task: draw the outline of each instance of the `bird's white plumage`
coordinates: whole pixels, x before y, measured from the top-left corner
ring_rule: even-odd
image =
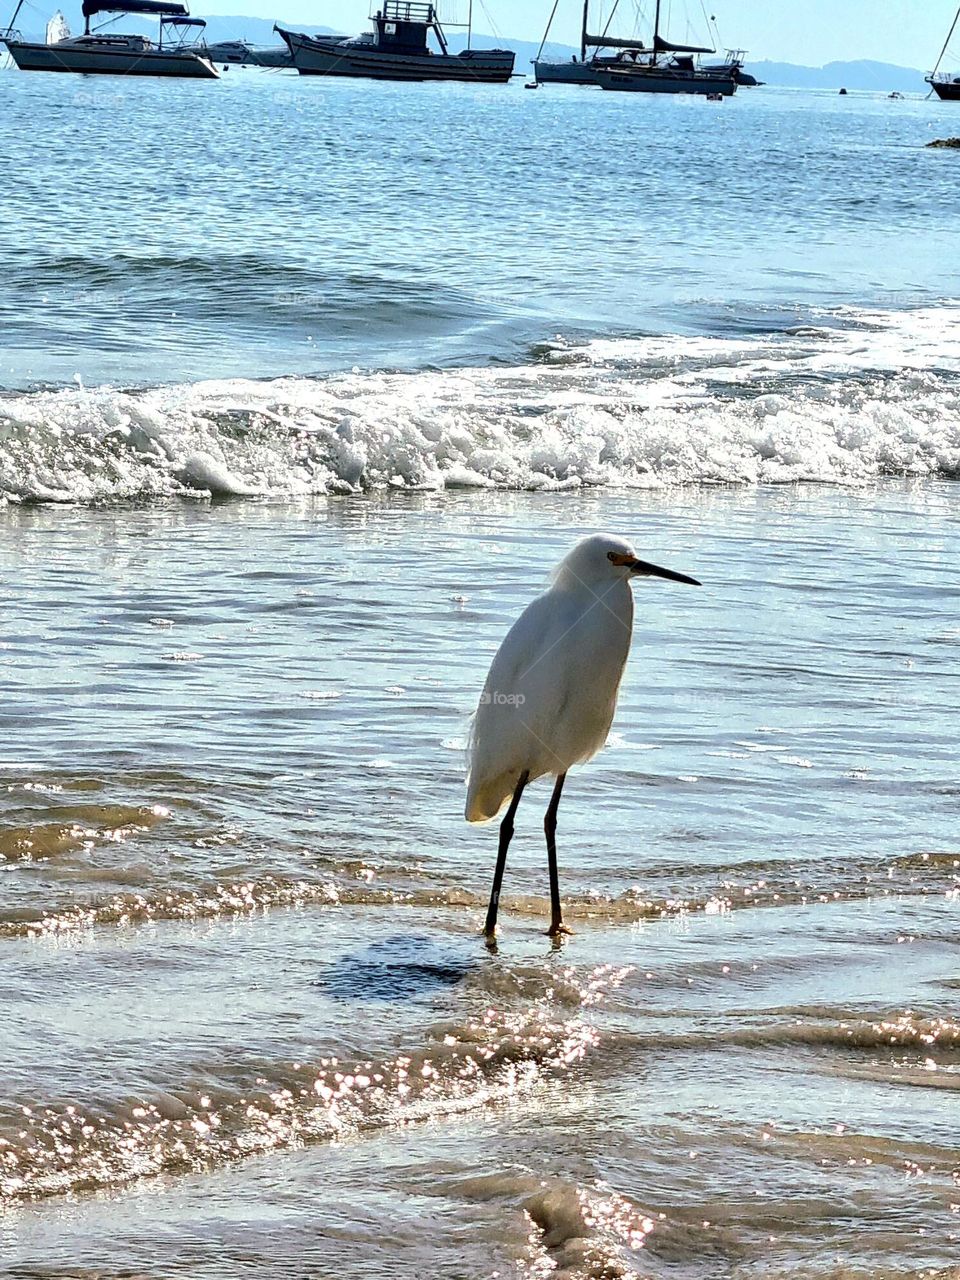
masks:
[[[580,542],[560,564],[550,589],[531,603],[508,632],[491,665],[473,725],[466,813],[468,822],[484,821],[497,815],[512,794],[524,770],[531,781],[543,775],[557,775],[596,754],[605,742],[613,719],[619,687],[631,640],[634,607],[628,568],[612,563],[608,553],[631,558],[635,553],[625,540],[597,534]]]

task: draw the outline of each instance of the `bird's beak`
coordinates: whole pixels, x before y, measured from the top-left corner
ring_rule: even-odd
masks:
[[[636,558],[632,558],[625,562],[630,571],[639,576],[653,576],[690,585],[701,586],[700,582],[694,578],[669,569],[660,567]]]

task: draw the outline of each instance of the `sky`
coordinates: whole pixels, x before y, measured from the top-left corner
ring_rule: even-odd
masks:
[[[748,49],[751,60],[769,59],[819,67],[830,61],[869,59],[926,69],[933,66],[956,10],[955,0],[713,0],[663,0],[666,30],[679,41],[691,36],[694,44],[705,30],[703,11],[716,16],[723,45]],[[238,14],[327,26],[351,34],[367,29],[367,15],[375,5],[362,0],[210,0],[193,0],[193,11],[199,14]],[[474,29],[517,39],[540,41],[553,0],[474,0]],[[573,45],[579,43],[580,0],[559,0],[550,39]],[[632,26],[635,11],[652,14],[653,0],[621,0],[625,34]],[[467,0],[437,0],[441,18],[465,13]],[[602,15],[608,12],[610,0],[597,6]]]

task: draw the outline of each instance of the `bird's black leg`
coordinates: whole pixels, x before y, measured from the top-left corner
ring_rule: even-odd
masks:
[[[566,774],[561,772],[558,776],[544,820],[544,826],[547,845],[551,900],[551,922],[548,934],[554,937],[566,931],[562,921],[560,899],[556,850],[556,830],[558,809]]]
[[[483,933],[488,939],[492,939],[495,933],[500,894],[508,847],[514,832],[514,817],[523,792],[529,778],[529,771],[524,771],[520,777],[505,816],[500,826],[498,854],[490,900]]]

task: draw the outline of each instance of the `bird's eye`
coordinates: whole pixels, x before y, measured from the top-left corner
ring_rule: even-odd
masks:
[[[617,553],[610,551],[607,555],[608,560],[615,563],[617,559]]]

